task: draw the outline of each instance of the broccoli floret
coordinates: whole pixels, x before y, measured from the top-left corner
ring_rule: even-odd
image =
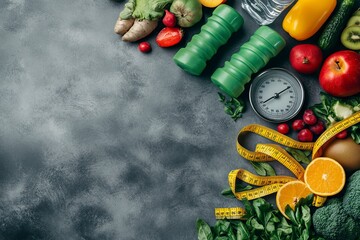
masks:
[[[343,208],[342,202],[342,198],[334,198],[328,200],[324,206],[317,209],[316,210],[313,215],[313,223],[314,229],[316,233],[323,236],[328,240],[358,240],[359,236],[359,230],[360,224],[354,220],[351,216],[347,215]]]
[[[357,171],[351,175],[348,181],[343,199],[343,206],[346,213],[351,216],[355,219],[359,221],[360,219],[360,170]]]

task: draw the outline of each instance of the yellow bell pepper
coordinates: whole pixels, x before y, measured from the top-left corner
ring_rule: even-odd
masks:
[[[283,29],[288,32],[290,36],[297,40],[301,41],[309,38],[315,34],[321,27],[329,17],[335,8],[336,6],[336,0],[298,0],[296,4],[292,7],[285,17],[282,24]]]

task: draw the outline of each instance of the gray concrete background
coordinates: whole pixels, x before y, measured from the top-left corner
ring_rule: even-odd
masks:
[[[275,128],[275,124],[266,123],[255,115],[249,105],[242,119],[235,122],[223,112],[223,105],[218,102],[217,89],[209,79],[212,72],[230,58],[258,27],[242,10],[239,2],[229,0],[228,4],[237,9],[245,17],[245,24],[215,56],[200,77],[191,76],[180,69],[172,62],[173,55],[191,39],[211,13],[211,9],[205,9],[203,21],[190,29],[186,29],[184,40],[180,45],[169,49],[160,49],[155,43],[155,33],[146,39],[152,43],[153,51],[149,54],[142,54],[137,49],[137,44],[122,42],[112,29],[125,2],[105,0],[0,0],[0,229],[0,239],[120,239],[124,240],[141,239],[196,239],[195,220],[200,217],[212,224],[215,222],[213,212],[215,207],[231,207],[240,205],[239,201],[222,197],[220,193],[227,186],[227,175],[230,170],[242,167],[251,169],[249,164],[237,154],[235,144],[237,133],[244,126],[250,123],[258,123]],[[282,16],[272,25],[288,42],[287,48],[264,68],[283,67],[291,69],[287,60],[290,48],[296,43],[281,29]],[[317,102],[319,89],[316,75],[300,76],[305,86],[307,98],[306,104]],[[258,140],[251,139],[248,144],[255,144]],[[275,165],[280,173],[284,172],[283,168]],[[247,100],[246,92],[242,97]]]

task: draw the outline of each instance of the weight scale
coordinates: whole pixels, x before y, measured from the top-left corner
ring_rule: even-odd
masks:
[[[300,111],[304,102],[304,89],[299,79],[294,75],[285,69],[281,68],[271,68],[258,75],[252,82],[249,92],[249,98],[251,106],[257,115],[267,121],[276,123],[288,121],[297,115]]]

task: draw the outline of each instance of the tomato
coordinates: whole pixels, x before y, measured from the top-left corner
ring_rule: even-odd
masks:
[[[316,124],[309,127],[310,131],[312,131],[314,134],[319,135],[325,131],[325,126],[323,122],[322,121],[318,121]]]
[[[345,139],[346,138],[348,134],[347,135],[347,130],[346,129],[342,131],[337,134],[336,133],[336,138],[341,139]]]
[[[277,131],[282,134],[285,134],[286,136],[287,132],[288,134],[290,129],[288,124],[286,123],[282,123],[277,126]]]
[[[165,27],[159,32],[156,38],[156,43],[161,47],[169,47],[173,46],[177,44],[181,41],[183,36],[183,32],[181,28],[175,27]]]
[[[307,114],[309,115],[304,115],[303,118],[303,122],[304,120],[305,124],[311,125],[315,125],[317,122],[317,117],[314,115],[313,115]]]
[[[304,142],[311,142],[313,139],[313,133],[308,129],[306,128],[299,131],[298,136],[297,135],[299,141]]]
[[[140,42],[138,46],[139,51],[140,51],[144,53],[150,52],[152,48],[151,47],[150,43],[148,42]]]
[[[305,123],[302,119],[299,119],[295,120],[292,124],[292,126],[293,130],[298,131],[299,131],[305,128]]]

